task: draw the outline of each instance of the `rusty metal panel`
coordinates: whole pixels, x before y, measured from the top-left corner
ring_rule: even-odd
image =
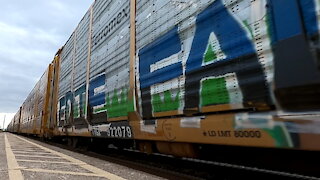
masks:
[[[17,133],[20,132],[20,121],[21,113],[21,109],[20,107],[17,113],[16,113],[12,121],[12,127],[13,127],[12,131]]]
[[[49,67],[42,76],[39,81],[39,85],[38,90],[36,93],[37,99],[36,98],[37,107],[35,123],[35,125],[34,127],[37,134],[40,133],[41,125],[42,122],[47,109],[45,109],[45,103],[48,91],[47,93],[47,89],[48,83]]]
[[[273,78],[273,57],[271,49],[271,38],[268,31],[268,21],[267,0],[255,1],[203,0],[186,1],[164,0],[153,0],[153,1],[140,4],[137,9],[137,69],[138,89],[140,112],[143,118],[148,118],[180,114],[219,111],[235,109],[250,108],[264,109],[274,105],[271,89]]]
[[[59,94],[58,95],[59,86],[59,82],[60,62],[60,58],[62,49],[59,49],[57,53],[54,58],[53,63],[52,61],[53,69],[53,74],[52,78],[53,78],[51,93],[50,92],[51,98],[52,98],[49,106],[50,106],[50,121],[47,135],[49,136],[53,136],[58,132],[56,128],[58,124],[59,111],[58,106],[59,98],[58,100]]]

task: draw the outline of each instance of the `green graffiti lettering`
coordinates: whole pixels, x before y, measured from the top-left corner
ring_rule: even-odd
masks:
[[[204,62],[207,63],[213,61],[217,59],[217,56],[215,52],[214,52],[212,47],[210,43],[209,45],[204,56]]]
[[[157,94],[153,95],[152,101],[153,109],[154,112],[160,112],[169,111],[178,110],[180,106],[179,97],[180,93],[179,91],[174,99],[172,99],[172,95],[170,91],[168,90],[163,93],[164,95],[164,99],[162,102],[160,95],[161,94]]]
[[[216,78],[214,79],[209,79],[205,80],[202,82],[201,97],[201,105],[204,106],[218,104],[226,104],[230,102],[230,99],[228,91],[226,87],[226,83],[225,78]]]

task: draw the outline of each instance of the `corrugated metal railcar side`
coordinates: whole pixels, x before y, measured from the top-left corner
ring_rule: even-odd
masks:
[[[20,131],[20,126],[21,112],[21,108],[20,106],[19,110],[15,115],[13,119],[13,132],[15,133],[19,133]]]
[[[23,104],[21,110],[21,120],[20,129],[21,133],[31,134],[40,136],[42,132],[42,126],[43,120],[48,118],[51,115],[47,113],[49,106],[50,92],[50,88],[48,92],[48,90],[52,81],[52,75],[53,69],[51,63],[29,95],[26,100]]]
[[[50,120],[45,123],[53,129],[55,135],[101,137],[123,139],[135,139],[144,148],[156,147],[161,153],[189,156],[194,144],[216,144],[244,146],[290,148],[310,150],[320,150],[319,97],[320,76],[318,51],[320,6],[317,0],[258,0],[254,1],[210,0],[177,1],[173,0],[131,1],[122,0],[115,1],[96,0],[85,15],[59,54],[59,58],[54,61],[54,88],[50,91],[53,98],[50,102]],[[43,101],[43,86],[44,81],[40,81],[22,106],[21,115],[22,124],[20,129],[25,132],[34,127],[40,127],[33,121],[38,121],[43,109],[37,107],[39,99]]]
[[[128,113],[134,111],[134,102],[132,96],[129,99],[130,89],[129,77],[130,69],[130,20],[130,1],[108,1],[96,0],[85,15],[65,45],[61,53],[61,58],[59,80],[59,101],[57,107],[58,111],[57,116],[58,129],[61,135],[67,134],[76,136],[92,136],[91,130],[88,130],[90,126],[108,126],[109,122],[119,122],[120,126],[128,127]]]
[[[34,128],[36,124],[36,120],[38,115],[37,107],[37,92],[39,88],[39,82],[37,82],[37,83],[28,96],[22,105],[21,120],[21,124],[20,129],[21,127],[21,133],[28,134],[32,134],[33,132],[33,128]]]
[[[136,35],[137,47],[136,70],[139,107],[139,113],[144,121],[132,123],[135,138],[175,142],[273,147],[311,149],[320,149],[320,143],[310,144],[320,137],[319,125],[318,121],[320,106],[319,98],[320,72],[316,63],[320,60],[313,52],[317,51],[319,35],[319,2],[314,0],[306,1],[301,0],[291,1],[264,0],[252,1],[210,0],[180,1],[160,0],[146,1],[137,2]],[[170,143],[157,143],[157,147],[165,151],[174,148]],[[308,69],[307,74],[303,69]]]

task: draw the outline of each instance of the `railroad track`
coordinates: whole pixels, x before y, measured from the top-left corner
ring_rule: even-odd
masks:
[[[262,175],[271,176],[277,176],[282,179],[283,178],[305,179],[318,180],[320,179],[320,178],[312,176],[308,176],[294,173],[280,171],[265,169],[254,167],[239,165],[227,163],[210,161],[200,160],[196,159],[184,158],[184,159],[192,162],[196,162],[205,164],[209,164],[215,166],[229,168],[236,170],[242,171],[246,171],[248,173],[252,172],[254,176],[255,175],[259,175],[264,176]]]
[[[50,141],[46,141],[46,143],[68,150],[104,160],[122,165],[127,167],[145,172],[169,179],[237,179],[244,178],[248,179],[259,178],[267,179],[271,178],[288,179],[301,179],[320,180],[320,178],[301,174],[255,167],[223,162],[202,160],[189,158],[177,158],[169,155],[157,154],[148,155],[135,150],[127,149],[121,150],[114,148],[102,149],[93,151],[92,149],[82,148],[74,148],[64,144]]]

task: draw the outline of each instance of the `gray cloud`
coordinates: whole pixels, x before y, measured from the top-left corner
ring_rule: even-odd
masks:
[[[45,70],[58,49],[65,43],[83,16],[92,4],[93,0],[55,0],[51,1],[37,0],[30,0],[26,1],[22,0],[0,0],[0,90],[0,113],[12,113],[16,112]]]

